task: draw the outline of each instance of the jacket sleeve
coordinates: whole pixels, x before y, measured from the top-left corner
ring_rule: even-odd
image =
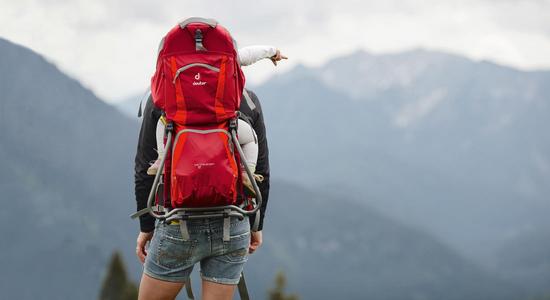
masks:
[[[277,50],[275,47],[266,45],[258,45],[254,46],[250,46],[238,49],[238,56],[241,66],[248,66],[253,64],[264,58],[269,58],[275,55]]]
[[[264,176],[264,181],[258,184],[262,197],[262,204],[260,208],[260,221],[258,230],[262,230],[268,202],[269,198],[270,178],[269,155],[268,143],[266,133],[266,129],[261,105],[257,96],[253,92],[249,91],[249,94],[256,107],[254,110],[253,115],[252,126],[255,131],[258,138],[258,145],[259,149],[256,169],[256,173]]]
[[[149,192],[153,184],[154,177],[147,174],[147,170],[152,162],[157,159],[156,144],[156,125],[161,113],[153,104],[151,96],[149,96],[144,109],[143,118],[139,135],[135,160],[135,196],[137,204],[137,210],[139,211],[147,206],[147,200]],[[140,228],[141,232],[150,232],[154,230],[155,220],[151,215],[145,214],[140,217]]]

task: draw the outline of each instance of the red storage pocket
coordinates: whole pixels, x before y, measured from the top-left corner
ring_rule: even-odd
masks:
[[[221,129],[201,130],[185,129],[178,132],[174,142],[171,169],[171,199],[173,208],[190,207],[204,207],[221,206],[235,204],[237,193],[238,166],[234,154],[233,146],[228,131]]]

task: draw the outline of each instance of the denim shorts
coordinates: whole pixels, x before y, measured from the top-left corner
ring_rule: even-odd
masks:
[[[144,273],[151,277],[161,280],[173,282],[185,282],[191,273],[195,264],[200,262],[200,273],[203,280],[224,284],[237,284],[244,266],[248,258],[248,249],[250,241],[250,227],[248,217],[241,220],[232,216],[230,224],[230,241],[223,241],[223,218],[190,220],[186,222],[190,239],[183,241],[179,224],[166,224],[162,222],[158,222],[148,249],[146,260],[144,266]]]

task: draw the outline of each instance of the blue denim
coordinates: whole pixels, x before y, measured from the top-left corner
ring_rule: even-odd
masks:
[[[223,218],[191,220],[187,221],[187,225],[190,239],[186,241],[182,240],[179,224],[167,224],[158,221],[153,237],[149,246],[144,268],[144,273],[156,279],[174,282],[184,282],[190,275],[196,263],[200,261],[201,277],[205,280],[223,284],[237,284],[244,266],[248,258],[248,249],[250,241],[250,228],[249,221],[246,217],[241,221],[232,216],[230,224],[230,241],[223,242]]]

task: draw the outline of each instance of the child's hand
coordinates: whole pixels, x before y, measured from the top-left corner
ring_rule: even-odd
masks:
[[[276,54],[271,57],[270,59],[273,63],[276,67],[277,66],[277,62],[283,60],[283,59],[287,59],[289,58],[281,54],[280,50],[277,49]]]

